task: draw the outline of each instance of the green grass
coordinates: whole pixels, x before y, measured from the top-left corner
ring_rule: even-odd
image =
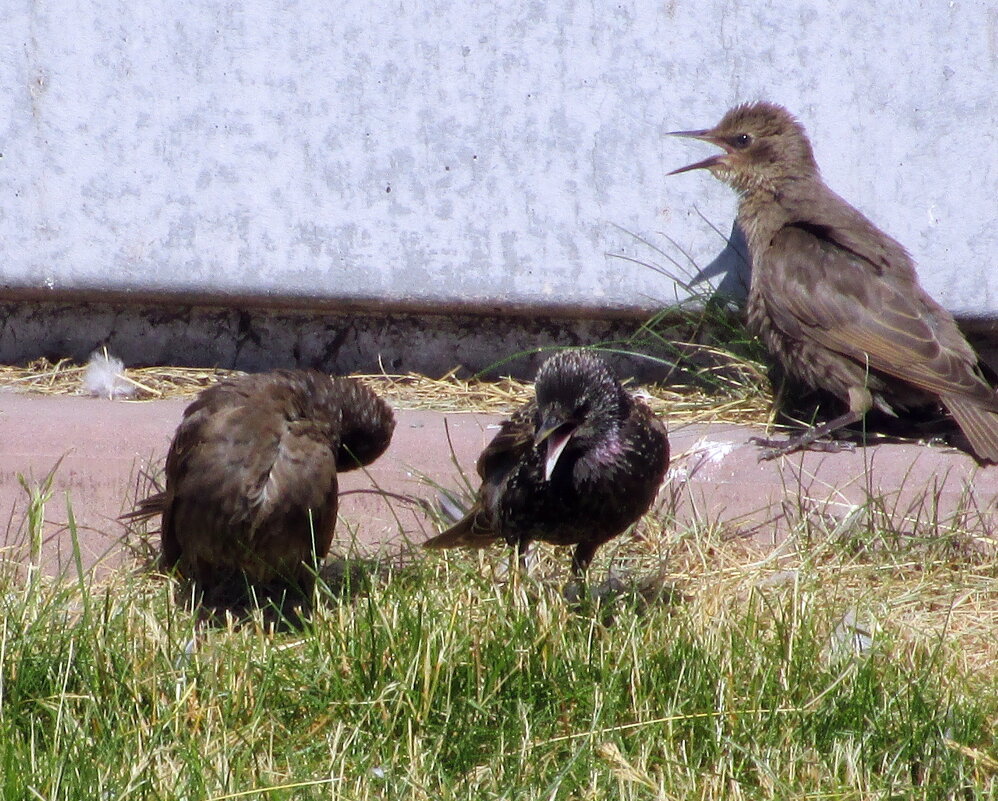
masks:
[[[710,530],[673,532],[657,531],[687,600],[649,605],[619,600],[610,625],[603,609],[580,611],[565,603],[555,582],[495,583],[480,557],[457,554],[428,557],[388,573],[350,601],[328,597],[305,635],[270,635],[255,627],[207,631],[190,657],[183,656],[193,631],[192,615],[176,606],[167,580],[124,569],[109,578],[53,581],[37,570],[8,568],[0,577],[0,799],[167,799],[393,799],[982,798],[998,796],[998,752],[992,731],[998,714],[995,673],[968,656],[970,627],[961,616],[968,593],[993,612],[998,591],[995,566],[979,555],[885,536],[878,548],[856,549],[852,531],[837,540],[808,529],[795,533],[801,552],[774,561]],[[833,635],[850,609],[871,623],[872,646],[858,653]],[[610,548],[593,573],[604,576]],[[36,503],[29,529],[44,517]]]

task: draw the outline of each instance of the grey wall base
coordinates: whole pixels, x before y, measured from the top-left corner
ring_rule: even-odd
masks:
[[[95,349],[104,346],[128,366],[169,365],[258,371],[279,367],[311,367],[331,373],[369,372],[416,373],[438,377],[457,367],[465,375],[532,377],[549,349],[605,344],[609,350],[636,350],[661,359],[671,359],[667,348],[635,342],[635,336],[650,314],[603,319],[546,315],[460,314],[292,311],[258,307],[28,301],[0,301],[0,364],[23,364],[40,357],[85,361]],[[985,363],[998,375],[998,320],[960,320],[961,326]],[[618,358],[617,371],[646,382],[669,378],[669,365],[652,358]],[[682,340],[689,331],[682,327],[673,336]]]
[[[155,365],[217,367],[254,371],[280,367],[312,367],[332,373],[364,372],[417,373],[438,377],[455,367],[464,368],[465,374],[482,372],[490,376],[532,377],[545,349],[629,340],[645,319],[639,318],[608,320],[462,314],[448,315],[401,313],[324,313],[253,308],[230,308],[184,305],[136,305],[84,302],[62,303],[19,301],[0,303],[0,363],[21,364],[37,358],[86,360],[92,351],[103,345],[128,366]],[[663,373],[662,367],[629,365],[627,369],[651,379]]]

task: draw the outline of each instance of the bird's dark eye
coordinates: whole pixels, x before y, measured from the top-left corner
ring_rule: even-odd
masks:
[[[746,133],[742,133],[733,137],[731,141],[733,146],[738,149],[743,149],[749,146],[752,142],[752,136]]]

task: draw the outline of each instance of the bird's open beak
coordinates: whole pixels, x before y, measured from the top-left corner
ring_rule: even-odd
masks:
[[[711,141],[710,136],[711,132],[710,129],[702,129],[698,130],[678,131],[668,132],[666,135],[700,139],[706,141]]]
[[[674,175],[698,169],[707,169],[721,162],[725,154],[717,154],[701,161],[670,171],[667,175]]]
[[[676,169],[666,174],[669,175],[675,175],[681,173],[698,169],[707,169],[721,162],[725,154],[717,154],[704,160]],[[679,131],[670,132],[666,135],[698,139],[702,141],[706,141],[719,146],[722,146],[712,134],[712,131],[708,129],[701,130]]]
[[[555,418],[549,418],[544,420],[541,426],[536,433],[534,441],[536,446],[546,442],[547,450],[544,468],[544,475],[545,481],[549,481],[558,460],[577,428],[577,424],[573,422],[568,422]]]

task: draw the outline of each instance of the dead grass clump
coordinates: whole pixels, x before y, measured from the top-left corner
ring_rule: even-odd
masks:
[[[429,409],[442,412],[507,414],[532,397],[532,384],[507,378],[496,381],[459,377],[456,368],[438,379],[417,374],[357,373],[352,375],[366,382],[398,408]],[[656,412],[667,417],[671,426],[692,423],[766,424],[770,420],[771,400],[762,367],[746,361],[742,366],[743,384],[733,380],[724,393],[709,392],[697,385],[650,385],[639,392]],[[136,388],[132,400],[141,401],[171,398],[192,398],[202,390],[239,371],[211,368],[157,367],[125,368],[121,378]],[[86,367],[64,358],[54,363],[42,358],[23,366],[0,365],[0,387],[9,390],[50,395],[80,395]]]

